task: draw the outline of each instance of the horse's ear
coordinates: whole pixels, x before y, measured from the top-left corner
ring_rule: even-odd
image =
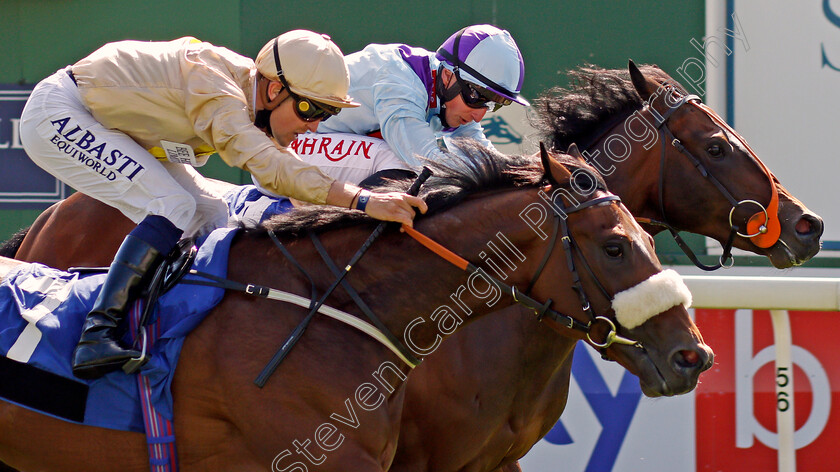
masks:
[[[635,89],[642,99],[644,101],[648,101],[651,96],[655,93],[658,86],[656,82],[645,77],[640,70],[631,59],[628,62],[628,67],[631,79]]]
[[[572,143],[567,150],[567,154],[577,159],[586,165],[587,163],[586,159],[583,156],[576,143]]]
[[[546,149],[544,142],[540,141],[540,153],[542,165],[546,175],[546,177],[550,177],[550,173],[549,170],[551,166],[551,160]]]
[[[568,181],[572,175],[570,171],[558,161],[550,157],[543,142],[540,142],[540,150],[541,158],[546,177],[552,184],[558,184],[561,182]]]

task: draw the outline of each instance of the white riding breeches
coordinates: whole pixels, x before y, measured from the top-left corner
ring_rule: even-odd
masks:
[[[227,226],[228,209],[217,186],[208,181],[191,166],[158,160],[126,134],[120,131],[106,128],[96,120],[82,102],[78,88],[63,68],[38,84],[33,91],[21,115],[20,138],[26,152],[33,161],[46,171],[77,190],[114,207],[137,224],[151,214],[165,217],[188,236],[205,233],[217,227]]]

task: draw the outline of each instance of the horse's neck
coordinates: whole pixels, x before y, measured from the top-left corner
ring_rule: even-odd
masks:
[[[392,332],[420,357],[432,352],[444,339],[465,323],[478,318],[511,302],[482,272],[471,276],[402,233],[391,233],[378,240],[347,277],[364,300]],[[524,287],[540,258],[536,254],[521,261],[540,238],[517,215],[527,204],[523,198],[523,192],[506,192],[466,202],[440,215],[421,222],[418,229],[459,255],[481,267],[490,258],[499,269],[511,263],[517,267],[508,271],[506,283]],[[343,253],[335,258],[340,266],[348,260],[355,249],[338,249],[360,245],[364,235],[370,232],[354,230],[359,233],[350,238],[355,243],[349,244],[347,234],[326,234],[321,238],[329,251]]]
[[[619,196],[624,204],[634,216],[661,219],[658,200],[660,154],[662,150],[662,136],[650,123],[654,122],[649,111],[639,110],[638,114],[630,114],[611,126],[590,148],[587,153],[588,160],[601,172],[611,192]],[[634,138],[625,131],[625,124],[630,120],[635,121],[631,129],[636,133],[642,133],[642,123],[638,121],[639,113],[648,122],[644,127],[644,133],[655,133],[655,138],[650,134],[645,134],[644,139]],[[630,152],[626,158],[622,158],[623,146],[627,142],[631,143]]]

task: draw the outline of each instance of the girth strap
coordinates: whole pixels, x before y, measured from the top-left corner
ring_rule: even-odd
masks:
[[[136,377],[149,455],[150,472],[175,472],[179,471],[173,422],[161,414],[155,407],[153,399],[153,392],[148,377],[138,372]],[[129,325],[132,338],[136,340],[142,337],[145,343],[150,346],[154,345],[160,334],[160,319],[149,325],[142,324],[145,312],[144,305],[150,304],[141,299],[134,302],[134,309],[130,312]]]
[[[312,305],[311,299],[301,296],[265,286],[241,283],[196,270],[191,270],[190,275],[208,279],[207,281],[194,279],[183,279],[181,283],[185,284],[218,287],[223,289],[243,292],[249,295],[292,304],[304,308],[311,309]],[[363,332],[387,347],[410,367],[415,367],[407,359],[403,358],[401,352],[394,346],[387,339],[377,328],[361,319],[342,311],[326,305],[318,307],[318,312],[351,326]]]

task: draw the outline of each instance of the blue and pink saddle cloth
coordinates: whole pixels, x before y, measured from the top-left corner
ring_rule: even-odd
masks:
[[[71,368],[71,355],[80,337],[83,322],[101,288],[106,274],[80,275],[33,263],[23,265],[11,271],[0,284],[0,356],[36,367],[67,379],[87,385],[87,398],[83,418],[76,418],[83,424],[127,431],[145,432],[136,378],[119,370],[96,380],[86,381],[74,378]],[[150,348],[151,360],[140,368],[140,374],[146,378],[153,393],[151,397],[155,409],[165,417],[172,418],[171,382],[185,336],[194,329],[223,297],[225,290],[216,287],[180,284],[159,298],[150,322],[158,341]],[[193,268],[222,277],[226,275],[229,246],[236,229],[219,229],[210,234],[199,247]],[[136,325],[125,336],[136,334]],[[0,379],[0,382],[11,382],[15,379]],[[187,274],[186,279],[199,277]],[[134,309],[142,308],[141,304],[135,304]]]
[[[149,338],[151,359],[136,374],[128,375],[119,370],[92,381],[79,380],[72,375],[71,356],[80,336],[83,323],[107,275],[103,273],[83,275],[58,270],[39,264],[26,264],[9,271],[0,284],[0,394],[0,399],[67,421],[124,431],[145,432],[149,441],[151,471],[177,471],[172,425],[173,407],[171,385],[184,339],[224,297],[224,288],[180,283],[158,299],[146,331]],[[255,224],[273,215],[293,209],[288,199],[267,197],[253,186],[242,186],[230,191],[225,198],[231,211],[245,224]],[[219,277],[226,277],[229,250],[236,228],[217,229],[201,241],[192,269]],[[139,336],[137,321],[144,305],[141,300],[132,306],[131,325],[124,340],[132,340]],[[208,280],[199,276],[187,275],[185,279]]]

